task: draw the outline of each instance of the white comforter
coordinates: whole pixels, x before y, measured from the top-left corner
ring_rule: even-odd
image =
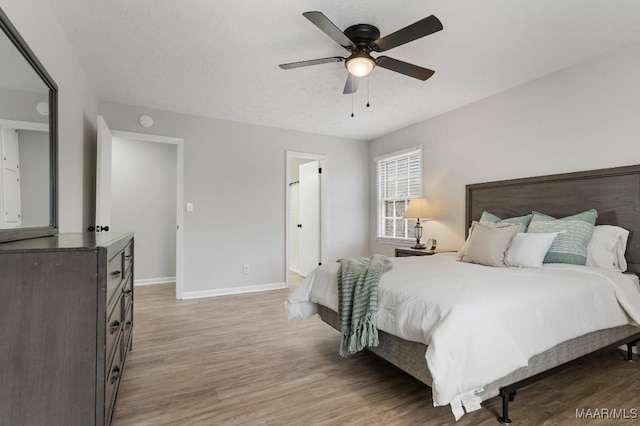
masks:
[[[561,264],[546,265],[541,269],[488,267],[455,261],[455,254],[441,254],[432,256],[393,258],[394,268],[382,276],[379,286],[378,328],[399,337],[429,345],[425,357],[432,378],[433,400],[435,406],[449,404],[527,364],[529,358],[562,342],[596,330],[632,323],[640,324],[640,295],[637,276],[594,268]],[[337,276],[338,264],[322,265],[312,272],[286,301],[288,319],[308,318],[317,312],[317,302],[338,312]]]

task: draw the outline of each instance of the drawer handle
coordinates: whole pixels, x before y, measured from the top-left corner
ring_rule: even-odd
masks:
[[[128,330],[127,331],[131,328],[132,324],[132,322],[128,320],[124,325],[124,330]]]
[[[118,379],[120,377],[120,373],[121,371],[119,367],[115,365],[111,371],[109,380],[110,384],[114,384]]]
[[[119,329],[120,324],[122,324],[117,320],[115,320],[110,324],[109,329],[110,334],[115,334]]]
[[[132,255],[125,255],[125,260],[130,260],[134,257]]]
[[[115,271],[111,273],[111,278],[114,279],[120,276],[121,276],[122,272],[120,271]]]
[[[126,295],[128,295],[132,293],[132,289],[128,288],[127,289],[123,289],[123,293]]]

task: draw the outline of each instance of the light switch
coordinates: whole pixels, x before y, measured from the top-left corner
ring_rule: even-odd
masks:
[[[187,203],[186,206],[186,211],[189,212],[193,212],[193,203]]]

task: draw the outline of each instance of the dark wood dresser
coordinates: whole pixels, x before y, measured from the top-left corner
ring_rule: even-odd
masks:
[[[0,425],[106,425],[110,424],[127,353],[132,348],[134,243],[132,233],[79,233],[59,235],[0,244]]]

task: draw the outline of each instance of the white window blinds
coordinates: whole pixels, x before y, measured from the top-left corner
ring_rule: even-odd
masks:
[[[421,168],[422,158],[421,147],[396,153],[376,158],[378,197],[378,237],[395,238],[412,238],[413,228],[416,220],[404,220],[403,216],[410,200],[422,196],[422,172]]]

